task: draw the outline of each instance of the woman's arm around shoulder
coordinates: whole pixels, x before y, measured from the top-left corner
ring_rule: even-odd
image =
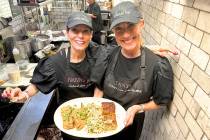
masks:
[[[154,70],[153,85],[152,89],[153,95],[153,99],[156,104],[161,105],[167,105],[172,101],[173,97],[173,71],[170,63],[168,59],[164,57],[162,58],[160,58],[158,62],[156,64]]]

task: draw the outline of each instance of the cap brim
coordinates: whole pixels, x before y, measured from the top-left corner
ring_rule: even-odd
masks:
[[[140,18],[135,18],[131,17],[133,18],[129,17],[120,17],[122,18],[115,19],[111,24],[110,29],[111,29],[117,25],[118,24],[122,23],[123,22],[128,22],[133,23],[135,23],[133,24],[138,23],[139,19]]]
[[[82,24],[87,26],[92,29],[93,29],[92,26],[93,25],[88,24],[90,23],[79,21],[75,21],[70,24],[67,23],[67,27],[70,28],[74,27],[74,26]]]

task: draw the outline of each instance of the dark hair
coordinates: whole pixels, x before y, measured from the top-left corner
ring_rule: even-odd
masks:
[[[66,27],[66,31],[69,32],[70,28]]]

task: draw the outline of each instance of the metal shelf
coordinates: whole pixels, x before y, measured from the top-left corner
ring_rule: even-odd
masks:
[[[18,6],[29,6],[27,7],[34,6],[39,6],[39,4],[33,3],[35,4],[27,3],[19,3]]]
[[[54,0],[48,0],[38,3],[19,3],[18,1],[18,6],[23,6],[32,7],[36,7],[45,5],[53,1]]]
[[[18,6],[22,7],[21,8],[21,10],[22,14],[21,14],[24,21],[24,27],[26,32],[27,32],[26,27],[26,23],[25,19],[26,15],[24,14],[23,7],[35,7],[36,9],[36,11],[38,22],[40,33],[42,32],[41,29],[40,20],[40,16],[38,10],[39,7],[46,5],[53,2],[53,0],[48,0],[38,3],[31,3],[33,4],[29,3],[19,3],[19,0],[18,2]]]

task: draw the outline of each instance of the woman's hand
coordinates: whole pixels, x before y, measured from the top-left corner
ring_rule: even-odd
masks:
[[[126,113],[125,125],[126,127],[133,124],[133,121],[136,113],[140,110],[140,106],[138,105],[134,105],[130,107],[129,107]]]
[[[152,51],[154,51],[152,52],[160,56],[164,57],[168,55],[168,53],[175,55],[177,55],[179,54],[178,51],[179,50],[174,47],[173,48],[167,47],[162,47],[158,45],[146,45],[146,47]]]
[[[3,91],[2,96],[2,97],[10,99],[11,103],[12,102],[22,103],[26,101],[27,99],[26,95],[22,92],[20,88],[13,88],[15,89],[8,87]]]

